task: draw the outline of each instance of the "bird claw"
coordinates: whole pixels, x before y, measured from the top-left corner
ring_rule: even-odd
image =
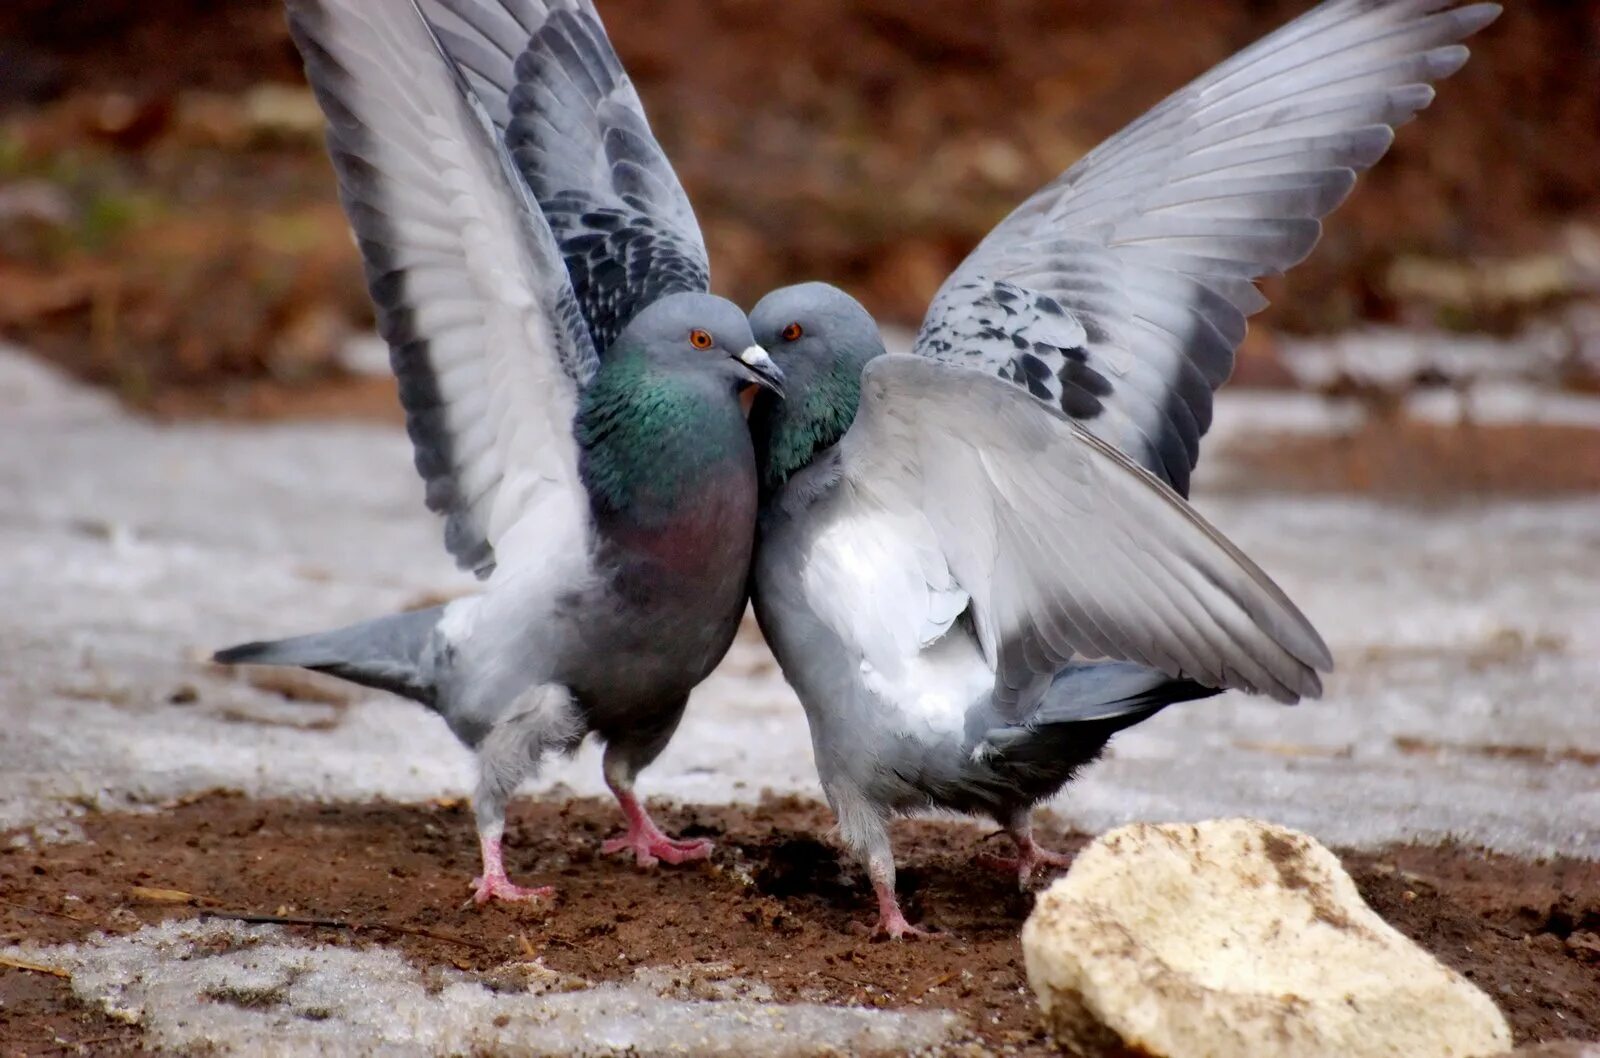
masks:
[[[974,856],[974,862],[980,866],[1005,874],[1014,874],[1017,878],[1019,888],[1026,889],[1040,869],[1065,869],[1071,865],[1073,857],[1033,845],[1022,855],[1008,857],[985,853]]]
[[[532,887],[525,887],[517,885],[504,876],[482,876],[473,879],[474,893],[471,902],[480,906],[494,900],[513,902],[542,902],[554,899],[556,891],[552,886]]]
[[[713,843],[706,839],[674,839],[658,833],[637,832],[631,829],[627,834],[605,841],[600,848],[603,855],[611,855],[629,850],[634,854],[637,865],[642,868],[651,868],[661,861],[674,865],[710,858],[713,847]]]
[[[873,940],[911,940],[932,939],[939,935],[937,930],[914,927],[907,921],[902,913],[897,910],[890,914],[882,914],[870,935]]]

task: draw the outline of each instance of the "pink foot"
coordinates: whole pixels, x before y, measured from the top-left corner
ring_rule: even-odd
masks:
[[[984,853],[975,856],[975,862],[984,867],[1004,873],[1017,875],[1019,887],[1026,888],[1036,872],[1042,868],[1055,869],[1065,869],[1071,865],[1073,858],[1065,854],[1042,848],[1028,836],[1020,837],[1012,836],[1018,847],[1018,855],[1010,857]]]
[[[502,875],[498,877],[487,876],[475,878],[472,883],[475,888],[473,902],[479,905],[495,900],[518,902],[552,900],[556,891],[553,886],[525,887],[517,885]]]
[[[713,845],[706,839],[684,840],[673,839],[659,833],[653,835],[636,831],[631,828],[627,834],[607,840],[601,846],[602,854],[609,855],[632,850],[638,866],[645,868],[655,867],[661,860],[673,865],[709,858]]]
[[[871,934],[874,939],[887,939],[891,940],[932,938],[937,935],[935,931],[914,927],[905,918],[899,906],[897,897],[892,888],[885,885],[874,884],[874,888],[879,907],[879,919]]]
[[[510,881],[504,869],[500,837],[494,832],[480,835],[480,845],[483,863],[483,874],[472,881],[474,888],[473,902],[480,906],[494,899],[515,902],[543,901],[555,897],[555,889],[549,886],[528,888],[516,885]]]
[[[714,845],[707,839],[680,840],[669,837],[660,831],[643,807],[631,793],[624,791],[617,794],[619,803],[628,821],[628,829],[624,835],[605,841],[601,847],[602,855],[608,855],[631,850],[639,867],[650,868],[662,861],[675,865],[709,858]]]

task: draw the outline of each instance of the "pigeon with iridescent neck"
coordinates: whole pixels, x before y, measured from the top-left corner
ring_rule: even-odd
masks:
[[[688,692],[710,672],[731,644],[744,607],[757,497],[752,447],[738,397],[751,384],[776,391],[782,379],[735,305],[707,293],[704,247],[676,181],[641,187],[639,173],[666,165],[640,112],[591,108],[592,142],[624,123],[629,135],[586,189],[640,231],[674,232],[648,252],[624,239],[588,253],[581,272],[553,232],[484,100],[413,0],[289,0],[290,26],[329,126],[328,141],[344,206],[361,249],[381,332],[388,342],[428,507],[444,516],[446,548],[484,581],[481,594],[325,633],[222,650],[221,662],[303,666],[411,697],[435,709],[479,758],[474,803],[483,864],[474,899],[531,900],[551,891],[513,884],[504,868],[501,844],[506,801],[549,751],[571,751],[591,732],[605,741],[604,773],[628,820],[628,833],[605,848],[632,852],[641,865],[703,858],[707,842],[674,840],[660,832],[633,794],[634,777],[663,749],[679,722]]]
[[[1097,757],[1113,734],[1173,704],[1235,688],[1289,702],[1318,695],[1332,657],[1312,626],[1270,579],[1186,503],[1189,475],[1249,315],[1266,303],[1252,281],[1301,261],[1357,177],[1468,54],[1458,42],[1491,22],[1500,8],[1451,0],[1330,0],[1180,90],[1030,198],[989,234],[937,293],[909,356],[887,356],[874,319],[846,293],[818,283],[772,292],[751,311],[752,328],[789,377],[783,404],[759,396],[752,417],[763,491],[752,595],[763,632],[806,709],[819,773],[845,842],[865,863],[878,899],[878,931],[893,937],[919,934],[900,910],[887,822],[895,814],[935,808],[992,817],[1013,839],[1018,854],[1001,864],[1021,877],[1065,861],[1034,844],[1028,813]]]

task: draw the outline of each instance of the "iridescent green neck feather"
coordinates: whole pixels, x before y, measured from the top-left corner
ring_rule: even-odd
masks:
[[[767,496],[781,487],[789,478],[807,466],[817,454],[837,443],[851,425],[859,407],[862,369],[874,353],[863,355],[839,355],[826,364],[801,364],[791,368],[786,364],[788,398],[782,402],[761,393],[751,418],[762,494]]]
[[[714,467],[736,454],[734,441],[743,441],[744,426],[731,393],[718,392],[718,381],[697,374],[667,370],[637,352],[614,348],[602,368],[581,395],[575,423],[583,477],[597,514],[622,514],[647,523],[669,516],[682,499],[703,483]]]

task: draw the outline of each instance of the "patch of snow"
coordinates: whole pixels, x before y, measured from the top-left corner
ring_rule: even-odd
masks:
[[[415,800],[467,794],[474,779],[471,757],[428,710],[334,681],[331,702],[293,702],[206,663],[211,650],[240,641],[329,628],[475,588],[473,578],[455,569],[441,546],[439,523],[424,510],[404,431],[367,425],[301,424],[238,427],[210,423],[158,426],[131,415],[14,351],[0,358],[0,556],[1,694],[9,721],[0,728],[0,829],[70,817],[87,805],[118,807],[166,800],[217,786],[261,796]],[[744,637],[694,698],[678,736],[641,783],[643,791],[689,801],[755,800],[765,788],[816,790],[804,720],[759,638]],[[590,745],[572,761],[555,760],[528,789],[606,795],[596,747]]]
[[[340,684],[318,684],[295,700],[204,663],[211,649],[238,641],[332,627],[473,587],[442,551],[438,522],[425,512],[402,430],[363,424],[148,424],[14,354],[0,357],[0,631],[0,828],[44,826],[40,839],[61,838],[84,807],[156,803],[216,786],[294,798],[419,800],[467,794],[472,784],[471,758],[422,707]],[[1292,825],[1333,843],[1371,844],[1452,834],[1517,853],[1566,852],[1600,858],[1600,766],[1600,709],[1600,499],[1466,503],[1423,511],[1358,498],[1206,494],[1202,481],[1196,504],[1278,580],[1323,631],[1339,662],[1324,699],[1291,709],[1236,695],[1178,706],[1118,737],[1109,755],[1053,802],[1065,822],[1096,831],[1125,822],[1251,815]],[[676,739],[642,778],[641,791],[689,802],[752,802],[765,790],[819,797],[804,716],[757,637],[743,634],[719,671],[695,693]],[[1305,397],[1223,393],[1217,422],[1228,431],[1337,428],[1338,412]],[[527,790],[605,795],[594,747],[549,765]]]
[[[10,424],[45,420],[59,422],[87,419],[106,414],[117,414],[115,402],[108,394],[79,385],[55,370],[29,357],[16,347],[0,342],[0,417]]]
[[[1185,820],[1248,815],[1307,830],[1328,843],[1359,845],[1454,836],[1518,854],[1567,853],[1600,859],[1600,709],[1594,708],[1594,689],[1600,685],[1600,500],[1469,504],[1442,510],[1405,510],[1363,500],[1333,497],[1227,499],[1201,495],[1196,505],[1277,580],[1322,631],[1337,660],[1323,699],[1288,708],[1238,694],[1177,706],[1118,736],[1107,756],[1053,802],[1065,822],[1095,832],[1133,820]]]
[[[1313,393],[1293,391],[1225,390],[1216,394],[1213,423],[1205,438],[1197,474],[1205,474],[1215,460],[1214,456],[1238,439],[1261,434],[1273,435],[1284,434],[1317,436],[1346,434],[1359,428],[1366,420],[1367,412],[1355,400],[1329,399]]]
[[[1410,394],[1405,403],[1406,412],[1415,418],[1446,425],[1469,423],[1500,425],[1533,424],[1600,429],[1600,398],[1580,394],[1556,392],[1514,381],[1480,383],[1464,393],[1439,390],[1425,390]]]
[[[1369,327],[1321,338],[1299,338],[1284,342],[1282,358],[1290,373],[1303,385],[1318,389],[1344,378],[1381,389],[1403,392],[1410,389],[1418,378],[1429,376],[1457,384],[1500,379],[1548,380],[1557,376],[1560,365],[1573,347],[1569,330],[1553,323],[1530,327],[1524,334],[1509,339],[1486,335],[1447,334],[1390,327]]]
[[[526,989],[491,988],[465,973],[417,969],[395,951],[301,944],[278,927],[171,920],[121,937],[96,936],[83,944],[9,949],[11,955],[69,971],[74,992],[83,1001],[144,1029],[149,1043],[162,1050],[230,1055],[428,1055],[477,1053],[594,1056],[674,1053],[772,1058],[820,1054],[899,1054],[934,1047],[960,1032],[961,1019],[945,1012],[893,1012],[803,1004],[783,1005],[743,998],[675,999],[670,980],[597,985],[560,977],[536,964],[518,964]]]

